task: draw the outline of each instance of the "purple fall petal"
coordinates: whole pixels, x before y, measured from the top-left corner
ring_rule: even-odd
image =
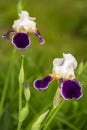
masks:
[[[41,37],[41,33],[37,30],[34,31],[35,36]]]
[[[61,93],[62,97],[66,100],[71,99],[75,99],[73,98],[77,99],[81,99],[80,98],[82,95],[82,88],[80,84],[80,83],[75,80],[66,80],[62,82],[61,85]]]
[[[27,34],[25,33],[17,33],[17,34],[13,36],[12,40],[12,44],[18,48],[23,49],[24,49],[29,46],[30,46],[30,40]]]
[[[9,40],[10,38],[10,33],[15,31],[12,29],[11,28],[8,32],[2,35],[2,38]]]
[[[48,75],[47,77],[46,75],[46,77],[42,79],[38,79],[34,81],[34,85],[33,83],[35,89],[39,90],[43,90],[47,88],[48,88],[49,83],[54,79],[52,77]]]
[[[44,38],[42,36],[40,39],[40,44],[44,44],[45,42]]]
[[[34,32],[35,36],[39,37],[40,39],[40,44],[44,44],[45,42],[45,41],[41,34],[38,30],[35,30]]]

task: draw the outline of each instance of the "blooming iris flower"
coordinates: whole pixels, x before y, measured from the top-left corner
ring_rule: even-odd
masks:
[[[3,38],[9,40],[10,38],[10,33],[11,33],[13,34],[12,39],[12,44],[18,48],[20,49],[24,49],[29,46],[30,46],[31,43],[30,40],[29,36],[31,32],[32,33],[36,36],[39,37],[41,45],[42,43],[43,45],[45,41],[44,39],[38,30],[37,31],[36,25],[35,18],[29,16],[28,12],[26,11],[21,11],[19,14],[19,19],[14,21],[14,22],[11,29],[5,34],[2,36]]]
[[[77,81],[75,77],[74,70],[77,66],[77,62],[75,58],[70,54],[63,54],[63,58],[55,58],[53,61],[53,69],[52,74],[47,75],[46,77],[42,79],[38,79],[34,81],[34,88],[41,91],[42,90],[47,89],[49,84],[54,80],[56,80],[60,82],[60,93],[62,97],[66,100],[75,98],[76,99],[80,99],[80,98],[82,95],[82,89],[81,84]]]

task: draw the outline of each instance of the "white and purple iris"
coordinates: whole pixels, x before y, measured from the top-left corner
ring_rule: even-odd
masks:
[[[53,70],[52,74],[50,74],[44,78],[42,79],[38,79],[34,81],[34,88],[40,91],[48,88],[48,85],[54,80],[56,80],[60,82],[60,93],[62,97],[66,100],[71,99],[78,99],[76,100],[80,99],[81,96],[82,98],[82,87],[81,85],[75,78],[74,70],[77,66],[77,62],[75,58],[70,54],[63,54],[63,58],[55,58],[53,61]]]
[[[35,18],[29,16],[28,12],[26,11],[21,11],[19,14],[19,19],[14,21],[12,28],[5,34],[2,36],[3,38],[9,40],[10,38],[10,34],[11,32],[13,36],[12,37],[12,44],[16,47],[20,49],[24,49],[28,47],[28,45],[29,47],[31,43],[30,40],[29,36],[31,32],[32,33],[36,36],[39,37],[40,41],[40,44],[44,44],[45,42],[44,38],[42,36],[38,30],[37,31],[36,25]]]

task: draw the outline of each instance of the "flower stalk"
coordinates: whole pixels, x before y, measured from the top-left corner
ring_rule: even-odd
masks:
[[[43,130],[47,130],[47,129],[52,121],[53,119],[59,111],[62,106],[64,102],[64,99],[60,104],[60,106],[59,104],[56,108],[54,107],[52,108],[46,120],[43,125]]]
[[[58,87],[58,88],[53,99],[53,106],[48,115],[46,119],[42,125],[41,128],[43,127],[43,130],[46,130],[53,119],[62,105],[63,100],[64,101],[60,94],[60,87]]]
[[[23,88],[24,78],[24,70],[23,69],[24,57],[22,55],[22,59],[21,68],[19,74],[19,117],[18,126],[17,130],[20,130],[21,128],[22,122],[20,122],[20,115],[22,108],[22,88],[23,90],[22,86]]]

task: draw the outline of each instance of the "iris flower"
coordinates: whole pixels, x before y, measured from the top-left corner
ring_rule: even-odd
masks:
[[[48,88],[49,84],[54,80],[56,80],[60,83],[59,88],[60,86],[60,93],[62,97],[66,100],[71,99],[78,99],[76,100],[80,99],[81,96],[82,98],[82,87],[79,81],[77,81],[75,75],[74,70],[77,66],[77,62],[75,58],[70,54],[63,54],[63,58],[55,58],[53,61],[53,69],[52,74],[47,75],[45,78],[41,79],[39,79],[35,80],[33,86],[34,84],[34,88],[40,91],[41,91]]]
[[[14,21],[14,22],[11,29],[5,34],[2,36],[3,38],[8,40],[10,39],[10,35],[12,32],[12,43],[16,48],[23,49],[28,48],[26,47],[30,46],[31,42],[30,41],[30,35],[32,32],[35,36],[39,37],[41,45],[42,43],[43,45],[45,41],[44,39],[38,30],[37,31],[36,25],[35,18],[29,16],[29,13],[26,11],[21,11],[19,14],[19,19]]]

